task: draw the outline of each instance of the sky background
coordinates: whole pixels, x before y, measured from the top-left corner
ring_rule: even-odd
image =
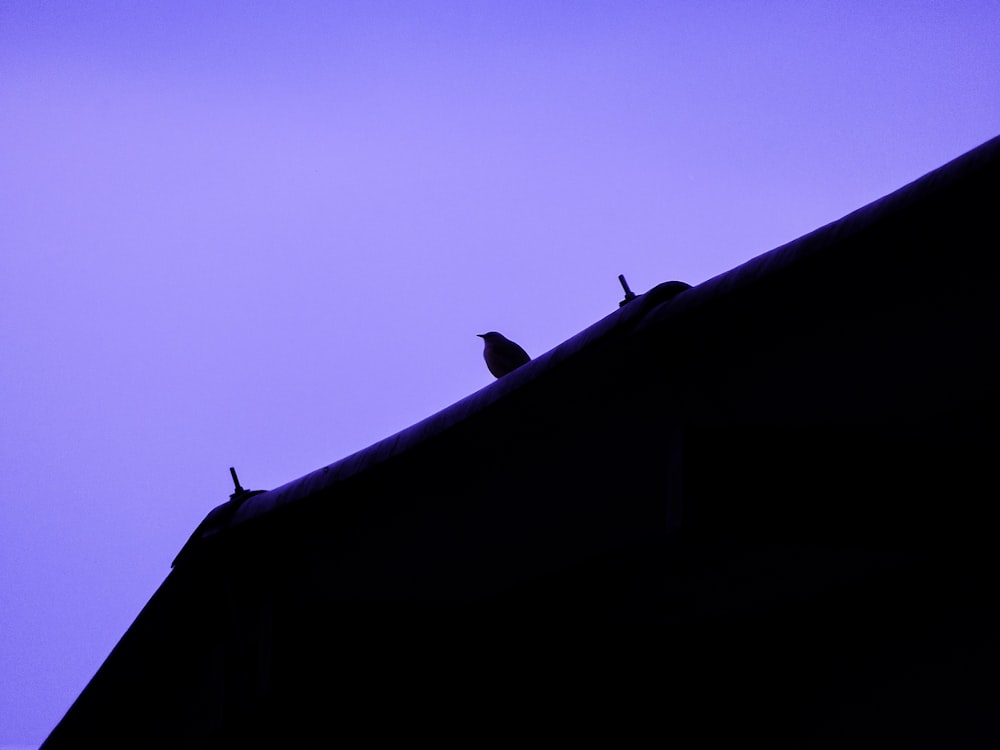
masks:
[[[0,745],[38,745],[66,711],[169,571],[171,560],[203,517],[231,493],[230,465],[248,490],[277,487],[417,422],[493,381],[482,360],[480,332],[498,329],[538,356],[618,308],[620,272],[638,293],[671,278],[696,284],[862,207],[1000,133],[1000,2],[718,2],[520,2],[212,2],[0,1]]]

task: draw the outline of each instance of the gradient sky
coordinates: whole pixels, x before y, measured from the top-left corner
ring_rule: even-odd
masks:
[[[231,493],[230,465],[248,489],[274,488],[396,432],[491,383],[476,333],[498,329],[538,356],[617,308],[620,272],[638,293],[671,278],[698,283],[861,207],[1000,133],[1000,1],[977,2],[543,2],[210,2],[0,1],[0,744],[39,744],[62,716],[169,571],[170,562],[202,518]]]

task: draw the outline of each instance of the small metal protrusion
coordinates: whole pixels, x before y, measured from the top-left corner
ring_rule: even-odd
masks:
[[[236,471],[234,467],[230,467],[230,471],[234,484],[235,490],[230,496],[231,500],[236,498],[247,491],[240,485]]]
[[[629,287],[622,273],[618,277],[620,283],[625,293],[625,297],[619,304],[620,307],[630,302],[637,297],[637,296]]]

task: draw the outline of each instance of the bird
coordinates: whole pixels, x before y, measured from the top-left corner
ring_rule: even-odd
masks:
[[[521,346],[495,331],[477,335],[484,339],[484,348],[483,355],[489,371],[497,378],[504,376],[524,364],[530,361],[530,357]]]

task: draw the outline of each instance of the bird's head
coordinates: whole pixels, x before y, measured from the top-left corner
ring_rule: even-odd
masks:
[[[493,342],[505,340],[505,337],[501,334],[495,331],[491,331],[486,333],[476,335],[482,338],[487,342]]]

